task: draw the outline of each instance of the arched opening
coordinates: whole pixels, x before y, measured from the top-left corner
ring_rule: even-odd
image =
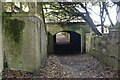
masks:
[[[65,54],[79,53],[81,52],[81,35],[75,32],[71,31],[62,31],[57,33],[53,36],[54,40],[54,50],[55,54],[64,54],[67,55]]]
[[[56,34],[56,44],[70,44],[70,33],[64,32],[60,32]]]

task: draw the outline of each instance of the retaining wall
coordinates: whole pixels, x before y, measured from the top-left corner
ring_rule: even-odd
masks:
[[[47,36],[44,21],[43,17],[42,19],[43,14],[41,14],[42,12],[42,9],[38,8],[37,8],[36,3],[30,3],[31,5],[30,12],[24,13],[4,13],[3,16],[3,42],[4,60],[4,68],[7,68],[13,70],[19,70],[33,72],[38,73],[40,68],[44,64],[47,57]],[[39,9],[39,10],[41,13],[36,12],[37,10],[35,9]],[[33,7],[34,9],[32,9]]]
[[[120,28],[110,28],[110,32],[109,34],[105,34],[102,36],[92,36],[88,38],[89,37],[87,37],[89,41],[89,43],[87,42],[85,42],[92,46],[88,47],[90,46],[87,46],[87,52],[91,55],[98,59],[100,61],[112,67],[116,70],[120,69],[119,62],[120,64],[120,51],[119,53],[120,49],[119,50],[120,46],[120,34],[119,36],[120,32]]]

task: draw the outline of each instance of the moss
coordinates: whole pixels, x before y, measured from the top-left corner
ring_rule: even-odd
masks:
[[[82,29],[83,29],[85,33],[90,33],[90,28],[87,26],[83,26]]]
[[[10,37],[15,43],[19,43],[21,34],[23,29],[24,29],[25,25],[25,22],[17,19],[14,19],[4,18],[4,20],[3,24],[4,22],[3,26],[5,26],[3,28],[5,35]]]
[[[118,27],[120,27],[120,23],[119,22],[115,25]]]
[[[25,22],[17,19],[11,19],[12,17],[12,13],[3,13],[3,20],[2,18],[3,22],[3,25],[2,30],[3,28],[3,33],[4,39],[3,37],[4,44],[3,48],[4,46],[4,68],[6,68],[12,66],[12,67],[17,66],[20,61],[22,60],[21,57],[19,57],[21,54],[20,55],[21,51],[21,38],[22,32],[25,26]]]

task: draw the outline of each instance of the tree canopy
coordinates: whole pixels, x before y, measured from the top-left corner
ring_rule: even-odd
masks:
[[[105,27],[104,23],[105,21],[106,16],[108,16],[110,22],[112,27],[116,27],[115,26],[112,21],[110,17],[109,10],[108,12],[108,7],[112,7],[114,5],[119,3],[112,4],[112,5],[108,3],[110,2],[93,2],[95,3],[87,2],[46,2],[48,3],[44,3],[44,4],[43,8],[44,6],[45,16],[47,20],[49,18],[50,20],[54,19],[60,21],[64,21],[65,23],[63,24],[67,24],[66,23],[77,18],[79,20],[84,22],[84,21],[88,23],[91,28],[96,34],[101,35],[101,34],[97,29],[97,28],[95,27],[100,26],[102,27],[102,32],[104,32],[103,29],[104,31],[103,27]],[[99,6],[100,11],[98,15],[101,19],[101,22],[99,24],[95,25],[95,23],[93,21],[91,16],[89,15],[91,14],[90,10],[93,10],[89,7],[90,3],[93,7],[95,5]]]

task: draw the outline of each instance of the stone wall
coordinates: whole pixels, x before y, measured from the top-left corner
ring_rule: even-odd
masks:
[[[90,28],[85,23],[83,24],[83,23],[69,23],[69,24],[63,25],[61,23],[46,23],[47,29],[48,32],[50,32],[51,35],[53,36],[54,35],[57,33],[61,31],[73,31],[76,32],[81,35],[81,42],[82,44],[81,44],[81,52],[85,52],[85,33],[87,33],[88,32],[89,33],[90,32]],[[52,44],[48,46],[53,46]],[[53,42],[53,41],[49,41],[49,42]],[[50,38],[49,40],[51,40]],[[51,48],[51,49],[54,50]],[[61,26],[62,26],[62,27]],[[49,50],[50,50],[50,49]],[[49,51],[50,52],[50,51]],[[53,51],[52,52],[53,52]]]
[[[54,47],[53,36],[49,31],[48,33],[48,53],[54,53]]]
[[[110,32],[109,34],[105,34],[102,36],[95,36],[95,35],[90,38],[92,39],[88,38],[89,40],[89,45],[91,45],[91,46],[87,48],[87,52],[91,55],[98,59],[100,61],[112,67],[117,70],[119,69],[120,71],[120,67],[118,63],[119,63],[120,59],[119,49],[120,45],[120,41],[119,37],[120,39],[119,33],[120,35],[120,28],[110,28]]]
[[[0,73],[2,72],[3,68],[3,53],[2,48],[3,50],[2,45],[2,4],[0,0]],[[1,74],[0,75],[0,80],[1,78]]]
[[[7,13],[7,17],[5,12],[3,19],[3,40],[4,46],[3,44],[4,54],[4,67],[9,69],[16,70],[20,70],[33,72],[38,73],[40,68],[44,63],[47,57],[47,36],[44,21],[42,17],[43,15],[40,14],[36,12],[38,10],[36,10],[38,6],[36,6],[34,5],[38,3],[31,3],[31,7],[33,8],[33,6],[35,11],[34,11],[30,8],[31,9],[30,12],[26,13]],[[40,8],[39,11],[42,11]]]

